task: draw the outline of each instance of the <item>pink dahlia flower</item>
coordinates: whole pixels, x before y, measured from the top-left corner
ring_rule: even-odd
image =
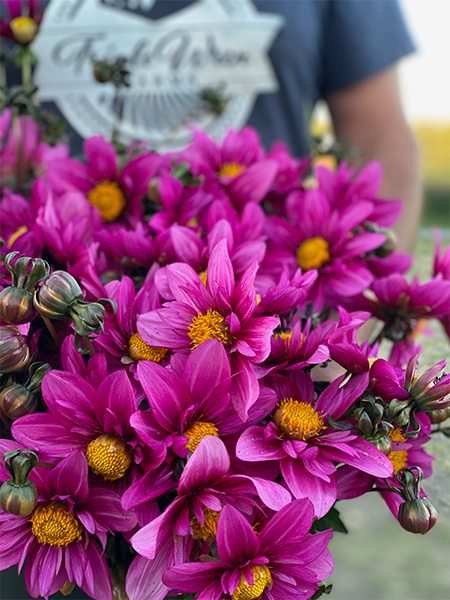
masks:
[[[257,462],[268,460],[280,460],[281,472],[288,487],[296,498],[309,498],[313,504],[316,516],[320,518],[328,512],[336,500],[335,461],[347,464],[375,476],[386,477],[392,475],[392,464],[382,453],[352,431],[334,430],[329,418],[337,421],[368,386],[368,373],[357,375],[342,387],[345,376],[339,377],[314,401],[315,394],[314,385],[309,375],[297,370],[295,375],[298,386],[288,379],[278,376],[268,377],[268,384],[276,390],[280,403],[271,422],[264,426],[250,426],[241,436],[236,447],[236,456],[244,461]]]
[[[227,350],[231,366],[232,379],[231,400],[236,412],[244,422],[247,418],[248,410],[257,400],[259,393],[259,385],[250,363],[260,363],[266,359],[270,351],[270,339],[273,331],[280,321],[276,317],[253,317],[257,302],[254,281],[258,267],[256,260],[243,275],[240,281],[236,286],[233,268],[228,254],[226,240],[221,240],[213,250],[207,266],[206,286],[194,270],[187,265],[179,263],[170,265],[166,268],[168,284],[175,301],[164,304],[163,308],[140,316],[138,320],[138,332],[145,343],[151,345],[162,345],[166,348],[188,352],[207,340],[215,338],[220,340]]]
[[[96,600],[112,600],[112,586],[104,553],[108,532],[132,530],[136,523],[134,512],[122,510],[119,496],[113,491],[101,488],[88,488],[88,465],[82,453],[77,450],[52,468],[34,468],[30,477],[37,487],[39,498],[37,506],[31,515],[23,518],[0,511],[1,552],[0,559],[1,571],[18,563],[20,571],[26,558],[25,579],[28,591],[35,598],[42,596],[46,598],[55,593],[69,580],[75,583]],[[9,478],[2,466],[2,479]],[[96,538],[100,541],[101,546],[97,543]]]
[[[199,593],[198,600],[220,600],[225,597],[244,598],[259,598],[263,600],[279,600],[283,599],[304,600],[310,598],[318,588],[319,582],[329,576],[333,568],[331,556],[326,547],[333,533],[329,530],[313,535],[308,534],[313,522],[314,510],[308,499],[302,499],[290,503],[279,511],[257,535],[250,524],[240,512],[231,506],[224,506],[220,516],[217,531],[218,558],[207,562],[187,563],[175,566],[163,575],[163,581],[169,587],[186,592]]]
[[[277,277],[285,267],[292,274],[299,267],[304,271],[315,269],[318,273],[318,278],[308,298],[316,311],[321,311],[326,293],[329,297],[328,303],[339,304],[339,298],[343,296],[352,296],[368,287],[374,278],[360,257],[382,245],[385,239],[384,235],[376,233],[354,231],[371,213],[373,206],[370,202],[360,201],[339,210],[334,208],[326,196],[319,190],[314,189],[303,192],[291,192],[286,203],[286,211],[289,221],[279,217],[267,218],[267,230],[269,245],[265,259],[261,266],[262,272]]]
[[[132,227],[136,226],[143,216],[143,211],[140,199],[146,195],[150,179],[154,176],[161,163],[161,157],[155,153],[144,152],[128,161],[122,169],[119,164],[119,158],[113,146],[100,136],[95,136],[85,141],[83,147],[87,162],[86,164],[71,158],[52,163],[48,170],[47,176],[55,192],[59,194],[70,191],[81,191],[92,205],[97,208],[104,222],[111,223],[119,220]]]

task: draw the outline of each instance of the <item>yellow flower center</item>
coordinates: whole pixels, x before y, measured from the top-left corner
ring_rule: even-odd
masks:
[[[216,338],[220,340],[225,346],[229,344],[229,328],[223,316],[213,309],[208,309],[206,316],[199,313],[190,326],[188,334],[192,341],[192,350],[205,341]]]
[[[291,340],[292,336],[292,331],[288,331],[290,332],[282,332],[275,334],[275,340],[279,339],[280,338],[284,341],[286,348],[290,347]]]
[[[325,265],[330,259],[329,248],[327,241],[320,237],[315,237],[304,241],[297,250],[297,257],[299,265],[303,270],[319,269]]]
[[[188,227],[197,227],[198,225],[198,219],[194,217],[190,219],[189,219],[186,225]]]
[[[206,288],[207,280],[207,272],[206,270],[199,272],[199,277],[205,286]]]
[[[391,451],[388,457],[392,464],[394,469],[394,474],[395,474],[406,465],[407,457],[407,450],[400,451]],[[392,441],[406,442],[406,440],[402,433],[401,428],[396,428],[388,433]]]
[[[317,436],[321,430],[325,428],[323,420],[310,404],[289,398],[282,401],[274,416],[274,421],[288,438],[301,441],[306,441],[312,437]]]
[[[195,421],[187,430],[183,432],[183,436],[187,438],[188,442],[185,447],[186,447],[191,451],[189,452],[194,452],[200,442],[204,437],[211,436],[219,437],[218,430],[216,426],[212,423],[208,422]]]
[[[128,344],[129,350],[129,355],[135,362],[145,360],[157,363],[161,362],[167,352],[167,348],[156,347],[145,344],[138,333],[135,333],[130,339]]]
[[[243,172],[246,168],[245,166],[234,162],[229,163],[224,163],[218,173],[218,177],[225,177],[234,178]]]
[[[102,181],[93,189],[88,193],[89,202],[99,210],[103,221],[108,222],[113,222],[119,217],[126,205],[126,201],[123,193],[116,182]]]
[[[267,586],[270,590],[272,587],[272,579],[269,568],[265,565],[259,566],[251,566],[251,569],[254,580],[254,584],[249,584],[246,579],[244,573],[241,574],[241,579],[239,584],[232,596],[232,600],[254,600],[259,598]]]
[[[31,518],[32,526],[32,532],[37,538],[39,543],[58,547],[65,546],[73,542],[81,541],[83,528],[81,524],[75,516],[67,510],[64,504],[55,501],[45,506],[38,507],[34,512]]]
[[[220,514],[220,511],[214,511],[202,505],[204,513],[204,522],[202,526],[195,516],[191,517],[190,522],[193,531],[193,535],[195,539],[201,539],[206,541],[210,538],[215,538],[217,531],[217,526]]]
[[[21,226],[12,234],[8,240],[7,244],[7,248],[10,249],[16,240],[21,236],[26,233],[27,233],[28,229],[26,226]]]
[[[91,442],[88,446],[86,454],[87,461],[89,465],[94,473],[102,476],[104,480],[116,480],[124,476],[132,462],[132,458],[127,449],[126,444],[123,440],[107,434],[100,436]]]
[[[34,39],[38,30],[38,26],[36,22],[30,17],[19,16],[11,20],[9,24],[12,32],[17,41],[18,42],[23,45],[31,43]]]

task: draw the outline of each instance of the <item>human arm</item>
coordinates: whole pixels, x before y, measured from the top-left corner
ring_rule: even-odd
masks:
[[[329,93],[325,97],[329,107],[338,141],[349,141],[362,152],[355,166],[360,167],[373,160],[379,161],[383,167],[384,179],[378,194],[382,198],[403,200],[404,208],[398,221],[393,228],[397,236],[399,251],[412,251],[416,239],[422,207],[422,195],[418,149],[412,133],[404,117],[399,90],[397,74],[395,65],[343,88]]]

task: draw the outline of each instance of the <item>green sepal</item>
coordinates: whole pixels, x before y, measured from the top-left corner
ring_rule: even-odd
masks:
[[[30,449],[26,449],[23,451],[19,449],[15,451],[10,451],[3,454],[3,458],[4,466],[11,475],[13,483],[16,485],[27,485],[28,476],[31,471],[36,465],[38,461],[38,455]]]
[[[319,588],[309,600],[316,600],[325,594],[325,595],[329,595],[332,589],[333,585],[331,584],[321,584],[320,583]]]
[[[37,259],[33,259],[33,265],[31,270],[27,278],[25,289],[30,292],[33,290],[37,283],[45,279],[50,273],[50,266],[48,262],[39,258],[35,258]]]
[[[330,425],[335,429],[343,431],[353,430],[355,431],[359,431],[359,429],[354,425],[349,423],[339,422],[334,421],[330,415],[327,415],[327,419]]]
[[[35,362],[30,366],[29,371],[30,376],[26,384],[27,389],[34,394],[40,393],[42,381],[47,372],[48,372],[53,368],[47,363],[39,362]]]

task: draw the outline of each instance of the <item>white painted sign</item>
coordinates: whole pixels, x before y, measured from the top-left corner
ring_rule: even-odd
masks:
[[[166,17],[154,20],[123,10],[117,6],[118,1],[125,5],[125,0],[107,0],[108,4],[95,0],[51,0],[33,48],[39,60],[33,79],[39,87],[39,98],[43,101],[54,101],[66,119],[83,138],[98,134],[109,137],[117,120],[114,109],[115,89],[111,83],[101,84],[94,79],[92,61],[105,59],[110,62],[119,57],[127,57],[131,87],[121,90],[122,115],[119,134],[123,140],[142,139],[160,150],[179,148],[191,140],[187,125],[194,124],[220,139],[229,127],[238,129],[246,123],[258,94],[277,91],[278,85],[267,53],[283,22],[282,16],[258,12],[250,0],[201,0]],[[200,94],[207,88],[219,88],[229,100],[221,115],[206,110]],[[128,8],[150,8],[154,0],[128,0]]]

